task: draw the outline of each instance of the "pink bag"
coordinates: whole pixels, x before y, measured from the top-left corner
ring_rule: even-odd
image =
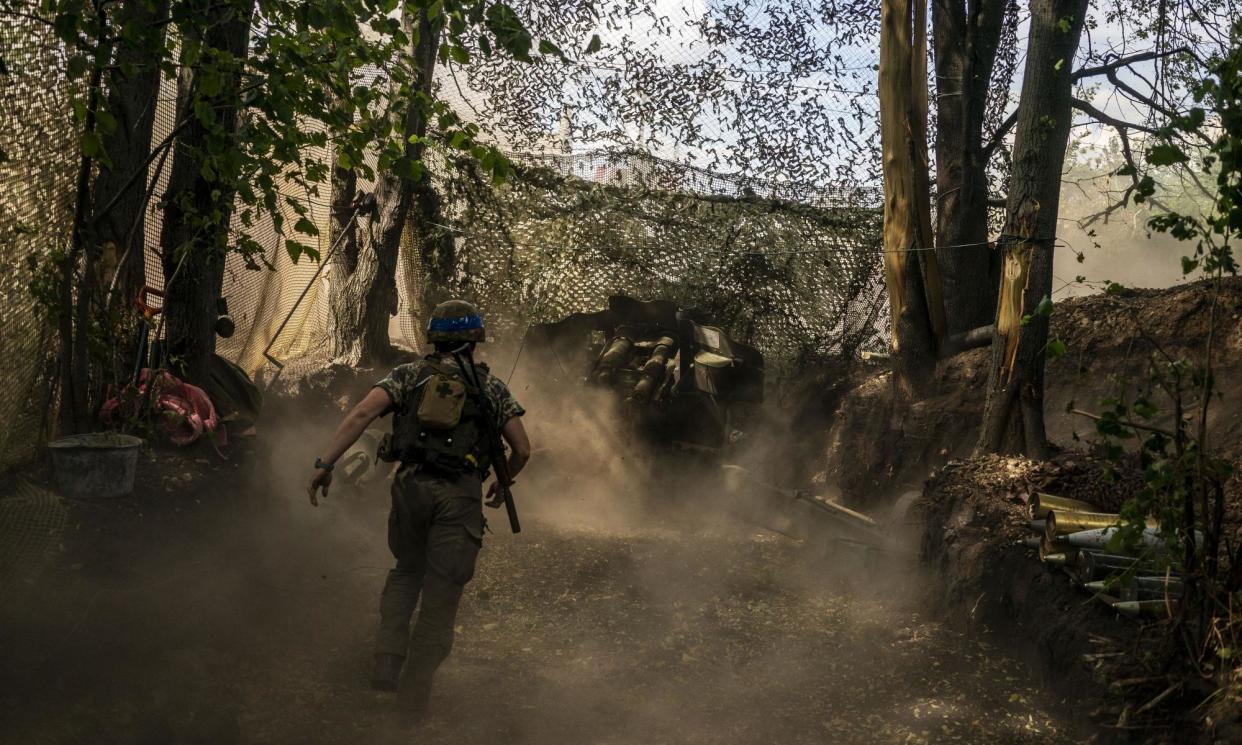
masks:
[[[159,430],[170,442],[182,446],[188,445],[198,440],[204,432],[209,433],[213,446],[222,446],[227,444],[226,432],[208,396],[201,388],[184,382],[167,372],[160,372],[155,379],[150,398],[150,404],[157,416]],[[127,395],[125,408],[131,416],[137,413],[142,401],[146,399],[148,382],[151,370],[142,369],[136,395]],[[106,401],[101,411],[101,418],[106,424],[115,425],[120,424],[122,404],[119,396]]]

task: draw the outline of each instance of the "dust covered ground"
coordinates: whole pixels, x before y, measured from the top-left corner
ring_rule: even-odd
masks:
[[[143,478],[133,499],[71,505],[59,555],[39,579],[8,596],[0,615],[0,741],[7,743],[610,743],[781,743],[1080,742],[1089,734],[1076,707],[1043,691],[1023,667],[984,640],[953,633],[919,613],[929,582],[910,567],[882,566],[742,522],[698,496],[631,486],[607,495],[579,488],[567,473],[526,475],[518,485],[525,530],[513,537],[496,511],[477,573],[464,598],[455,651],[440,673],[429,717],[419,725],[405,721],[393,699],[366,688],[379,592],[390,561],[385,545],[387,497],[384,485],[353,493],[340,488],[316,511],[305,502],[305,468],[326,433],[284,432],[230,465],[203,454],[192,479],[168,457],[143,464]],[[606,468],[590,476],[613,481]]]

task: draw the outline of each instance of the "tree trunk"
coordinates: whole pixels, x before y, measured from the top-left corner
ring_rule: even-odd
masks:
[[[363,216],[354,214],[359,211],[356,168],[344,168],[334,164],[331,182],[332,199],[329,220],[328,249],[334,251],[331,259],[329,304],[332,317],[339,320],[332,330],[334,357],[345,347],[345,341],[340,335],[339,319],[347,318],[352,298],[346,293],[347,281],[357,269],[359,256],[358,225]]]
[[[356,264],[347,279],[338,280],[337,301],[333,303],[334,322],[333,357],[343,364],[354,365],[388,361],[395,355],[388,334],[389,318],[396,313],[398,301],[396,275],[401,236],[419,185],[415,180],[401,177],[389,170],[377,174],[374,212],[363,222]],[[410,143],[411,136],[421,139],[426,134],[427,122],[420,96],[430,96],[436,56],[439,44],[440,21],[431,23],[425,8],[420,10],[415,31],[415,19],[407,12],[403,13],[403,24],[407,33],[415,42],[411,51],[413,66],[418,75],[414,83],[418,93],[409,97],[410,103],[403,116],[403,131],[407,158],[418,161],[424,152],[421,142]],[[420,178],[424,182],[429,179],[424,169]]]
[[[224,176],[211,181],[202,174],[202,154],[217,146],[207,126],[190,113],[199,99],[214,111],[220,131],[236,133],[240,112],[234,104],[240,84],[240,62],[247,55],[250,25],[255,0],[205,4],[203,12],[209,15],[201,41],[207,49],[225,51],[239,62],[234,74],[226,75],[220,91],[210,97],[199,93],[196,79],[190,79],[184,100],[178,103],[179,117],[190,117],[176,144],[176,150],[165,197],[164,218],[161,242],[165,289],[163,320],[166,340],[164,353],[172,368],[190,382],[200,383],[208,379],[210,362],[215,350],[216,304],[221,292],[235,193]]]
[[[1041,460],[1049,455],[1043,416],[1045,348],[1048,340],[1049,314],[1035,312],[1044,298],[1050,298],[1061,176],[1071,122],[1071,63],[1077,49],[1088,0],[1033,0],[1031,4],[1031,28],[1018,116],[1013,165],[1007,208],[1006,235],[1002,236],[1003,270],[992,347],[992,361],[983,426],[976,452],[1018,453]]]
[[[882,6],[879,89],[885,201],[883,235],[885,276],[893,324],[894,381],[899,395],[907,399],[923,396],[934,369],[938,339],[944,334],[944,313],[938,265],[932,246],[926,143],[927,113],[926,24],[924,0],[885,0]]]
[[[937,194],[937,256],[943,272],[947,332],[957,334],[991,323],[996,308],[1000,258],[988,248],[986,160],[982,152],[983,121],[989,97],[989,82],[997,51],[1006,4],[1005,0],[933,0],[933,27],[938,96],[937,101],[936,162]]]
[[[76,181],[74,215],[69,249],[57,262],[60,306],[57,320],[60,352],[58,362],[60,387],[59,420],[62,434],[73,434],[90,428],[89,407],[89,361],[91,312],[97,289],[96,275],[100,249],[90,224],[90,179],[96,160],[83,153],[79,159]],[[102,98],[102,78],[104,66],[111,55],[111,47],[103,44],[92,68],[87,87],[86,113],[82,131],[83,139],[97,133],[98,113]],[[100,13],[101,36],[106,37],[109,31],[107,14]]]
[[[116,283],[113,295],[130,305],[145,282],[144,245],[149,167],[148,160],[160,86],[159,56],[154,50],[163,46],[170,0],[158,0],[152,5],[142,2],[124,2],[119,5],[115,19],[116,26],[127,29],[127,40],[118,49],[108,89],[106,108],[117,120],[116,130],[104,139],[104,148],[113,163],[111,167],[101,166],[93,187],[93,221],[96,237],[105,248],[105,275],[100,278],[110,287],[115,274]]]
[[[423,271],[422,294],[419,300],[422,317],[427,317],[436,304],[446,299],[445,295],[449,279],[456,264],[456,247],[452,233],[443,227],[442,200],[430,180],[425,180],[416,187],[414,198],[415,238]]]

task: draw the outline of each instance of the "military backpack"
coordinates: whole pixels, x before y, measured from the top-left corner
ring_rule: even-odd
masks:
[[[485,410],[479,399],[486,394],[473,385],[457,365],[433,354],[423,360],[410,395],[403,397],[402,407],[394,413],[393,433],[381,443],[378,455],[381,460],[423,465],[442,472],[459,473],[469,470],[486,472],[490,465],[490,453]],[[479,363],[476,367],[481,381],[488,372],[486,365]]]

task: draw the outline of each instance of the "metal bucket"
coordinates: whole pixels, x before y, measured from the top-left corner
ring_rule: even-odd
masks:
[[[123,497],[133,490],[138,453],[143,441],[137,437],[116,433],[91,433],[71,436],[57,440],[49,444],[55,480],[59,490],[66,497],[87,499]]]

